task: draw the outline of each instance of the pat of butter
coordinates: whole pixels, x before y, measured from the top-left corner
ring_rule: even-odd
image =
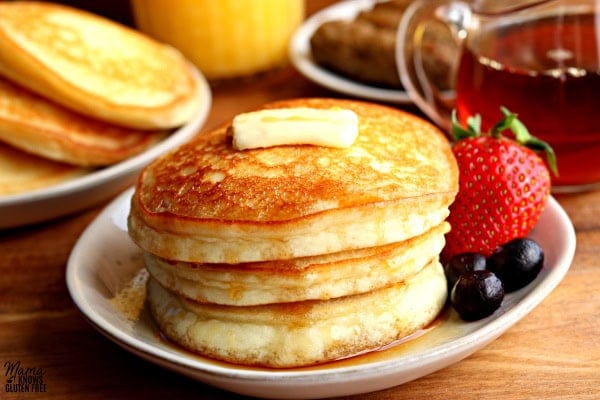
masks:
[[[358,134],[358,115],[351,110],[339,108],[322,109],[303,107],[295,108],[268,109],[236,115],[233,120],[233,147],[238,150],[269,147],[283,145],[308,144],[327,147],[346,148],[352,145]]]

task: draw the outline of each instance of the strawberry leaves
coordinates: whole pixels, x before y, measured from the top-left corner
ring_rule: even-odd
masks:
[[[451,117],[452,121],[451,132],[453,139],[456,141],[472,137],[476,137],[481,135],[481,116],[478,114],[474,116],[469,116],[467,119],[467,127],[465,128],[461,126],[457,118],[456,114],[456,110],[453,110]]]
[[[507,131],[511,131],[516,142],[537,152],[543,152],[545,156],[549,168],[555,176],[558,176],[558,171],[556,157],[552,148],[548,143],[541,140],[532,135],[523,123],[518,119],[518,115],[510,111],[505,107],[500,107],[503,117],[486,133],[490,136],[496,138],[502,137],[502,132]],[[451,133],[454,140],[457,141],[471,137],[477,137],[482,135],[481,128],[481,116],[478,114],[468,117],[466,123],[466,128],[460,125],[454,109],[452,115],[452,128]]]

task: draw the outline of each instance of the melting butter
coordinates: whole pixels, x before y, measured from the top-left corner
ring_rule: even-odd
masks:
[[[333,108],[323,109],[304,107],[267,109],[237,115],[233,120],[233,145],[235,149],[240,150],[286,145],[308,144],[320,146],[339,148],[346,148],[351,146],[358,135],[358,115],[351,110],[340,108]]]

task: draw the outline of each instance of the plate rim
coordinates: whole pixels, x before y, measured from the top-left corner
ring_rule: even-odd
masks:
[[[369,362],[367,372],[361,363],[336,368],[307,370],[301,369],[275,370],[253,369],[233,369],[203,361],[201,355],[187,358],[183,355],[168,355],[166,350],[132,336],[107,321],[98,321],[103,317],[89,309],[77,280],[77,272],[82,267],[77,264],[86,243],[95,233],[107,220],[111,220],[115,229],[124,229],[117,227],[112,217],[118,208],[129,201],[134,189],[131,187],[116,198],[101,212],[82,234],[74,247],[67,264],[66,278],[68,290],[76,306],[92,326],[109,339],[122,347],[146,360],[221,388],[242,394],[259,395],[264,392],[239,391],[229,386],[220,386],[197,376],[218,378],[225,381],[264,387],[295,385],[303,386],[309,384],[313,386],[313,392],[303,392],[304,397],[329,384],[335,384],[337,380],[352,378],[355,373],[362,373],[361,380],[382,379],[397,371],[399,367],[410,370],[420,364],[420,369],[428,371],[396,384],[379,387],[378,389],[395,386],[423,376],[459,361],[480,349],[501,335],[529,313],[551,293],[567,273],[574,257],[576,242],[575,232],[571,220],[555,198],[550,196],[545,213],[552,213],[547,218],[557,218],[561,225],[556,231],[565,236],[560,239],[565,251],[557,255],[555,262],[541,281],[524,295],[522,299],[509,309],[495,318],[478,321],[481,325],[474,330],[448,343],[441,343],[423,352],[391,359]],[[443,365],[434,367],[435,362],[441,355],[449,361]],[[333,393],[337,395],[365,393],[353,391],[346,393]]]
[[[327,21],[337,19],[347,19],[361,11],[385,0],[344,0],[321,9],[306,19],[294,32],[290,40],[288,52],[291,63],[300,73],[314,82],[334,91],[348,95],[369,99],[401,104],[412,104],[412,100],[406,91],[402,90],[389,89],[367,85],[342,76],[321,67],[312,60],[309,43],[310,38],[319,25]]]

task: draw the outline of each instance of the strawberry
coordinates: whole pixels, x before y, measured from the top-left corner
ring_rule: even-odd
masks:
[[[459,191],[454,203],[450,206],[450,215],[448,219],[452,227],[446,238],[446,245],[441,257],[446,260],[454,255],[466,252],[478,252],[488,257],[496,247],[518,237],[526,236],[537,223],[549,197],[551,185],[549,169],[536,151],[545,150],[549,168],[556,174],[556,160],[552,150],[548,144],[532,136],[514,114],[502,107],[504,118],[484,134],[480,132],[481,119],[479,115],[468,119],[466,129],[459,125],[454,114],[452,132],[456,141],[453,145],[453,151],[459,167]],[[514,138],[505,137],[501,133],[506,130],[512,131]]]

